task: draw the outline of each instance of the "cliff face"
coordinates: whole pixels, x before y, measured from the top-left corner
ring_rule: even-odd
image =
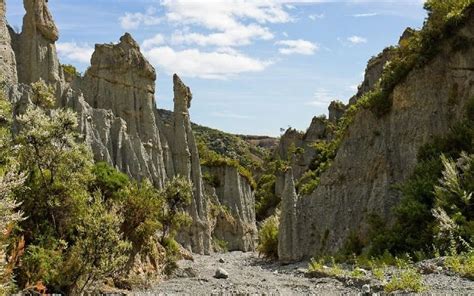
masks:
[[[0,70],[2,74],[1,78],[10,83],[16,83],[18,79],[17,75],[15,54],[12,48],[12,44],[10,35],[9,30],[6,19],[6,5],[5,0],[0,0]]]
[[[308,129],[303,133],[291,128],[287,130],[281,138],[275,151],[275,156],[278,158],[289,161],[292,169],[294,178],[295,180],[300,179],[305,172],[310,168],[312,162],[316,156],[316,152],[312,146],[319,140],[328,140],[332,138],[332,132],[331,125],[335,125],[337,122],[343,115],[347,107],[342,103],[337,101],[333,101],[328,108],[329,114],[329,120],[324,116],[314,117]]]
[[[378,213],[388,224],[393,218],[390,211],[400,200],[400,194],[392,187],[407,179],[413,172],[419,148],[435,136],[447,133],[450,127],[462,119],[467,101],[474,96],[474,48],[471,43],[464,51],[454,50],[449,39],[441,45],[442,51],[430,62],[421,69],[412,70],[404,82],[396,86],[391,96],[393,104],[390,112],[381,119],[368,110],[361,108],[350,126],[331,167],[322,175],[320,184],[310,196],[299,197],[296,206],[297,236],[298,247],[302,254],[292,254],[292,260],[324,253],[333,253],[340,249],[351,233],[365,239],[367,232],[367,217],[369,213]],[[469,20],[452,38],[461,36],[468,40],[474,38],[474,16],[471,12]],[[291,228],[292,224],[283,224],[282,229]],[[287,212],[292,209],[282,209],[282,215]],[[285,249],[285,253],[291,254],[291,249]],[[280,242],[284,247],[286,242]]]
[[[199,157],[193,133],[192,134],[191,123],[189,115],[189,109],[191,106],[192,95],[190,89],[181,80],[176,74],[173,78],[174,88],[174,117],[173,130],[174,142],[170,139],[175,175],[185,177],[193,182],[193,200],[188,210],[193,220],[193,222],[188,232],[181,233],[179,237],[184,246],[192,249],[193,251],[201,253],[209,253],[211,248],[211,239],[210,228],[208,218],[208,205],[206,197],[204,193],[201,169]]]
[[[97,45],[91,61],[91,66],[83,77],[73,77],[69,75],[66,79],[57,57],[55,43],[59,35],[45,0],[24,0],[26,12],[22,34],[17,34],[7,27],[5,16],[5,0],[0,0],[0,58],[0,67],[8,83],[8,96],[14,104],[14,114],[21,114],[31,102],[31,90],[30,83],[42,80],[55,88],[59,107],[69,107],[79,115],[79,131],[83,134],[85,142],[90,146],[97,161],[105,161],[138,180],[145,178],[151,179],[157,187],[161,187],[168,178],[179,175],[188,178],[193,184],[193,196],[192,203],[187,210],[193,219],[192,226],[178,235],[178,240],[188,249],[197,253],[208,254],[211,250],[211,229],[208,212],[209,198],[204,194],[200,162],[189,116],[192,96],[189,88],[175,74],[174,79],[175,107],[172,124],[168,125],[163,122],[157,109],[154,96],[156,74],[154,69],[143,56],[137,43],[128,33],[123,36],[118,44],[109,44]],[[253,231],[255,226],[253,193],[243,183],[242,178],[237,174],[229,174],[226,178],[226,184],[242,184],[225,186],[223,201],[236,198],[236,211]],[[246,230],[229,235],[229,240],[241,240]],[[249,240],[242,244],[242,249],[249,250],[254,247]],[[239,188],[239,194],[235,194],[230,188]]]
[[[237,168],[230,166],[220,166],[218,167],[204,167],[205,173],[210,175],[214,180],[216,200],[217,205],[224,208],[226,212],[222,212],[217,216],[213,232],[213,237],[226,242],[229,251],[254,251],[256,246],[257,234],[255,211],[255,196],[250,184],[245,178],[240,175]]]
[[[13,46],[17,57],[18,77],[19,82],[27,84],[38,81],[41,77],[45,82],[55,84],[60,82],[62,73],[58,59],[55,44],[59,37],[59,33],[47,6],[47,1],[43,0],[23,0],[26,13],[23,20],[23,27],[21,35],[13,37]]]

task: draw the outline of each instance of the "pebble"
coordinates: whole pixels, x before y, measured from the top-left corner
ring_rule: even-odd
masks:
[[[222,268],[218,268],[215,273],[214,277],[218,279],[227,279],[229,277],[229,273],[225,270]]]

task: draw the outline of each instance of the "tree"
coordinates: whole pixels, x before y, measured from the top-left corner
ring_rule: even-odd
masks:
[[[188,180],[181,177],[175,177],[166,183],[160,193],[164,201],[165,205],[161,210],[159,219],[162,225],[161,244],[165,245],[166,239],[172,239],[176,233],[181,227],[189,225],[191,221],[189,215],[184,210],[184,208],[190,205],[192,200],[192,185]]]
[[[11,104],[6,100],[2,89],[0,92],[0,294],[8,294],[12,283],[12,275],[15,262],[16,264],[17,254],[16,249],[11,239],[11,232],[18,222],[23,220],[22,213],[17,211],[19,205],[15,200],[13,194],[14,190],[23,184],[24,180],[24,175],[18,173],[16,165],[14,161],[10,156],[12,150],[11,133]],[[11,245],[13,251],[10,255],[11,260],[7,262],[7,251]]]

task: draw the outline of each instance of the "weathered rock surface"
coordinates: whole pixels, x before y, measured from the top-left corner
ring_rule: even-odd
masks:
[[[110,110],[117,117],[121,118],[127,124],[122,126],[128,135],[128,139],[122,138],[127,143],[119,142],[108,146],[112,149],[95,149],[97,159],[103,160],[113,164],[136,179],[150,178],[157,186],[161,186],[166,178],[166,170],[163,158],[162,142],[163,138],[158,127],[159,119],[155,114],[156,107],[154,95],[156,74],[154,68],[149,64],[141,53],[138,45],[127,32],[120,40],[118,44],[107,44],[97,45],[91,60],[91,66],[85,74],[84,79],[79,79],[73,85],[84,93],[84,98],[92,108]],[[91,132],[97,132],[94,127]],[[90,141],[93,146],[96,141]],[[110,142],[107,138],[104,142]],[[105,143],[101,141],[99,145]]]
[[[333,253],[340,249],[351,233],[364,240],[367,234],[367,218],[369,213],[376,213],[389,223],[393,218],[391,210],[400,200],[400,194],[392,187],[407,179],[412,173],[417,161],[417,153],[420,147],[435,136],[446,134],[451,126],[458,122],[463,118],[468,100],[474,96],[474,48],[472,44],[464,51],[455,51],[448,40],[441,44],[442,51],[430,62],[422,68],[413,70],[402,84],[397,85],[392,94],[393,104],[390,113],[380,119],[369,110],[361,109],[350,126],[334,161],[329,169],[322,175],[320,184],[310,196],[299,197],[296,210],[298,243],[296,247],[303,251],[302,256],[308,257],[323,253]],[[472,10],[467,24],[451,37],[462,36],[471,41],[474,36],[474,14]]]
[[[0,78],[7,82],[12,84],[17,83],[18,77],[17,78],[16,60],[14,51],[13,51],[11,38],[6,18],[6,5],[5,0],[0,0],[0,72],[2,76]]]
[[[217,219],[212,234],[214,238],[227,242],[227,249],[230,251],[254,251],[256,246],[257,234],[255,212],[255,196],[250,184],[245,178],[240,175],[237,168],[230,166],[221,166],[217,167],[203,167],[203,171],[215,180],[215,191],[218,205],[225,208],[229,212],[219,214],[216,218]]]
[[[296,206],[298,197],[296,193],[292,170],[290,168],[285,174],[285,183],[282,195],[280,222],[278,237],[279,244],[278,245],[278,256],[280,261],[285,262],[290,262],[301,257],[301,251],[298,247],[297,217]]]
[[[159,117],[154,98],[156,73],[154,69],[142,55],[138,45],[129,34],[125,34],[118,44],[97,45],[91,61],[91,66],[83,77],[71,77],[65,78],[56,53],[55,44],[58,38],[58,32],[47,6],[47,0],[24,0],[25,14],[22,34],[15,34],[12,30],[8,31],[4,15],[5,1],[1,0],[0,41],[4,41],[5,45],[0,51],[2,59],[0,66],[5,73],[10,69],[12,79],[8,89],[10,99],[15,105],[15,113],[20,115],[31,101],[31,89],[29,84],[41,79],[55,88],[59,106],[68,107],[77,112],[79,119],[79,131],[83,134],[85,142],[89,144],[97,161],[105,161],[138,180],[145,178],[151,179],[157,187],[161,187],[167,178],[177,175],[186,177],[193,182],[194,189],[192,203],[188,210],[194,221],[189,231],[179,236],[187,249],[199,253],[209,253],[211,242],[207,211],[208,201],[203,193],[200,163],[196,145],[191,129],[188,110],[190,106],[191,91],[175,75],[175,111],[173,127],[166,127]],[[16,84],[15,61],[20,84]],[[8,46],[12,38],[13,52]]]
[[[189,88],[183,83],[179,77],[175,74],[173,78],[174,88],[174,108],[173,141],[170,139],[171,148],[173,159],[175,175],[185,177],[193,182],[193,199],[188,211],[192,218],[193,222],[188,231],[179,234],[180,242],[187,248],[191,249],[195,252],[208,254],[211,250],[211,236],[208,215],[208,203],[206,198],[204,192],[200,162],[194,136],[192,132],[189,114],[189,109],[191,106],[192,94]]]
[[[292,168],[294,179],[297,180],[309,169],[316,154],[314,148],[312,148],[316,141],[329,139],[333,136],[330,128],[328,119],[324,116],[315,116],[312,120],[311,124],[305,133],[290,128],[283,134],[275,151],[277,159],[278,158],[289,161]],[[329,110],[333,122],[337,121],[345,111],[345,105],[333,102]]]
[[[18,78],[19,82],[27,84],[38,81],[41,77],[45,82],[55,84],[61,81],[62,73],[56,51],[55,44],[59,37],[58,30],[54,22],[51,14],[47,6],[47,0],[23,0],[26,13],[24,17],[22,33],[18,36],[13,36],[13,47],[15,51],[17,59]]]

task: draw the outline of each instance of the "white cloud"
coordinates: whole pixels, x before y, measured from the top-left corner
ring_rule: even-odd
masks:
[[[162,19],[156,15],[156,10],[152,7],[147,9],[146,13],[125,13],[125,15],[119,18],[122,28],[126,30],[131,30],[138,29],[142,24],[148,26],[156,25],[160,23]]]
[[[358,18],[363,17],[371,17],[379,15],[376,13],[362,13],[360,14],[355,14],[352,16]]]
[[[331,102],[331,101],[335,100],[334,96],[327,91],[326,89],[320,88],[315,91],[315,92],[313,96],[313,100],[307,103],[306,104],[306,105],[324,107],[328,107]]]
[[[267,28],[252,24],[247,26],[239,26],[233,29],[230,29],[224,32],[212,33],[207,35],[198,33],[188,33],[184,34],[180,32],[175,33],[172,37],[172,42],[175,44],[196,44],[200,46],[242,46],[251,44],[253,39],[271,40],[275,37]]]
[[[61,58],[64,58],[74,62],[89,63],[94,50],[92,47],[87,44],[82,44],[80,45],[74,42],[67,42],[63,43],[59,42],[55,44],[58,54]]]
[[[322,14],[313,14],[308,16],[308,18],[314,21],[318,20],[316,19],[321,19],[325,18],[325,15],[321,13]]]
[[[288,55],[292,54],[313,55],[319,48],[320,47],[316,44],[306,40],[299,39],[297,40],[284,40],[276,42],[275,44],[280,45],[285,47],[280,48],[279,51],[282,54]]]
[[[202,0],[162,0],[161,4],[166,10],[165,17],[170,23],[180,26],[187,26],[191,25],[201,27],[211,32],[208,34],[189,32],[183,33],[178,31],[172,38],[173,44],[195,44],[201,46],[239,46],[248,45],[257,40],[269,40],[274,38],[273,34],[265,24],[274,23],[285,23],[293,21],[285,9],[291,9],[291,6],[284,5],[273,0],[228,0],[224,1]]]
[[[142,48],[145,50],[153,48],[153,47],[161,45],[165,43],[165,37],[161,34],[156,34],[155,36],[149,39],[144,40],[144,41],[142,44]]]
[[[355,44],[360,44],[367,43],[368,40],[366,38],[359,36],[353,35],[355,36],[348,37],[347,39],[350,43]]]
[[[208,79],[226,79],[238,74],[246,72],[259,72],[265,70],[272,62],[255,59],[234,51],[225,52],[225,50],[221,52],[203,52],[197,49],[189,49],[177,51],[167,46],[153,48],[144,52],[146,56],[154,66],[163,68],[169,74],[177,72],[180,75],[190,77],[198,77]]]

